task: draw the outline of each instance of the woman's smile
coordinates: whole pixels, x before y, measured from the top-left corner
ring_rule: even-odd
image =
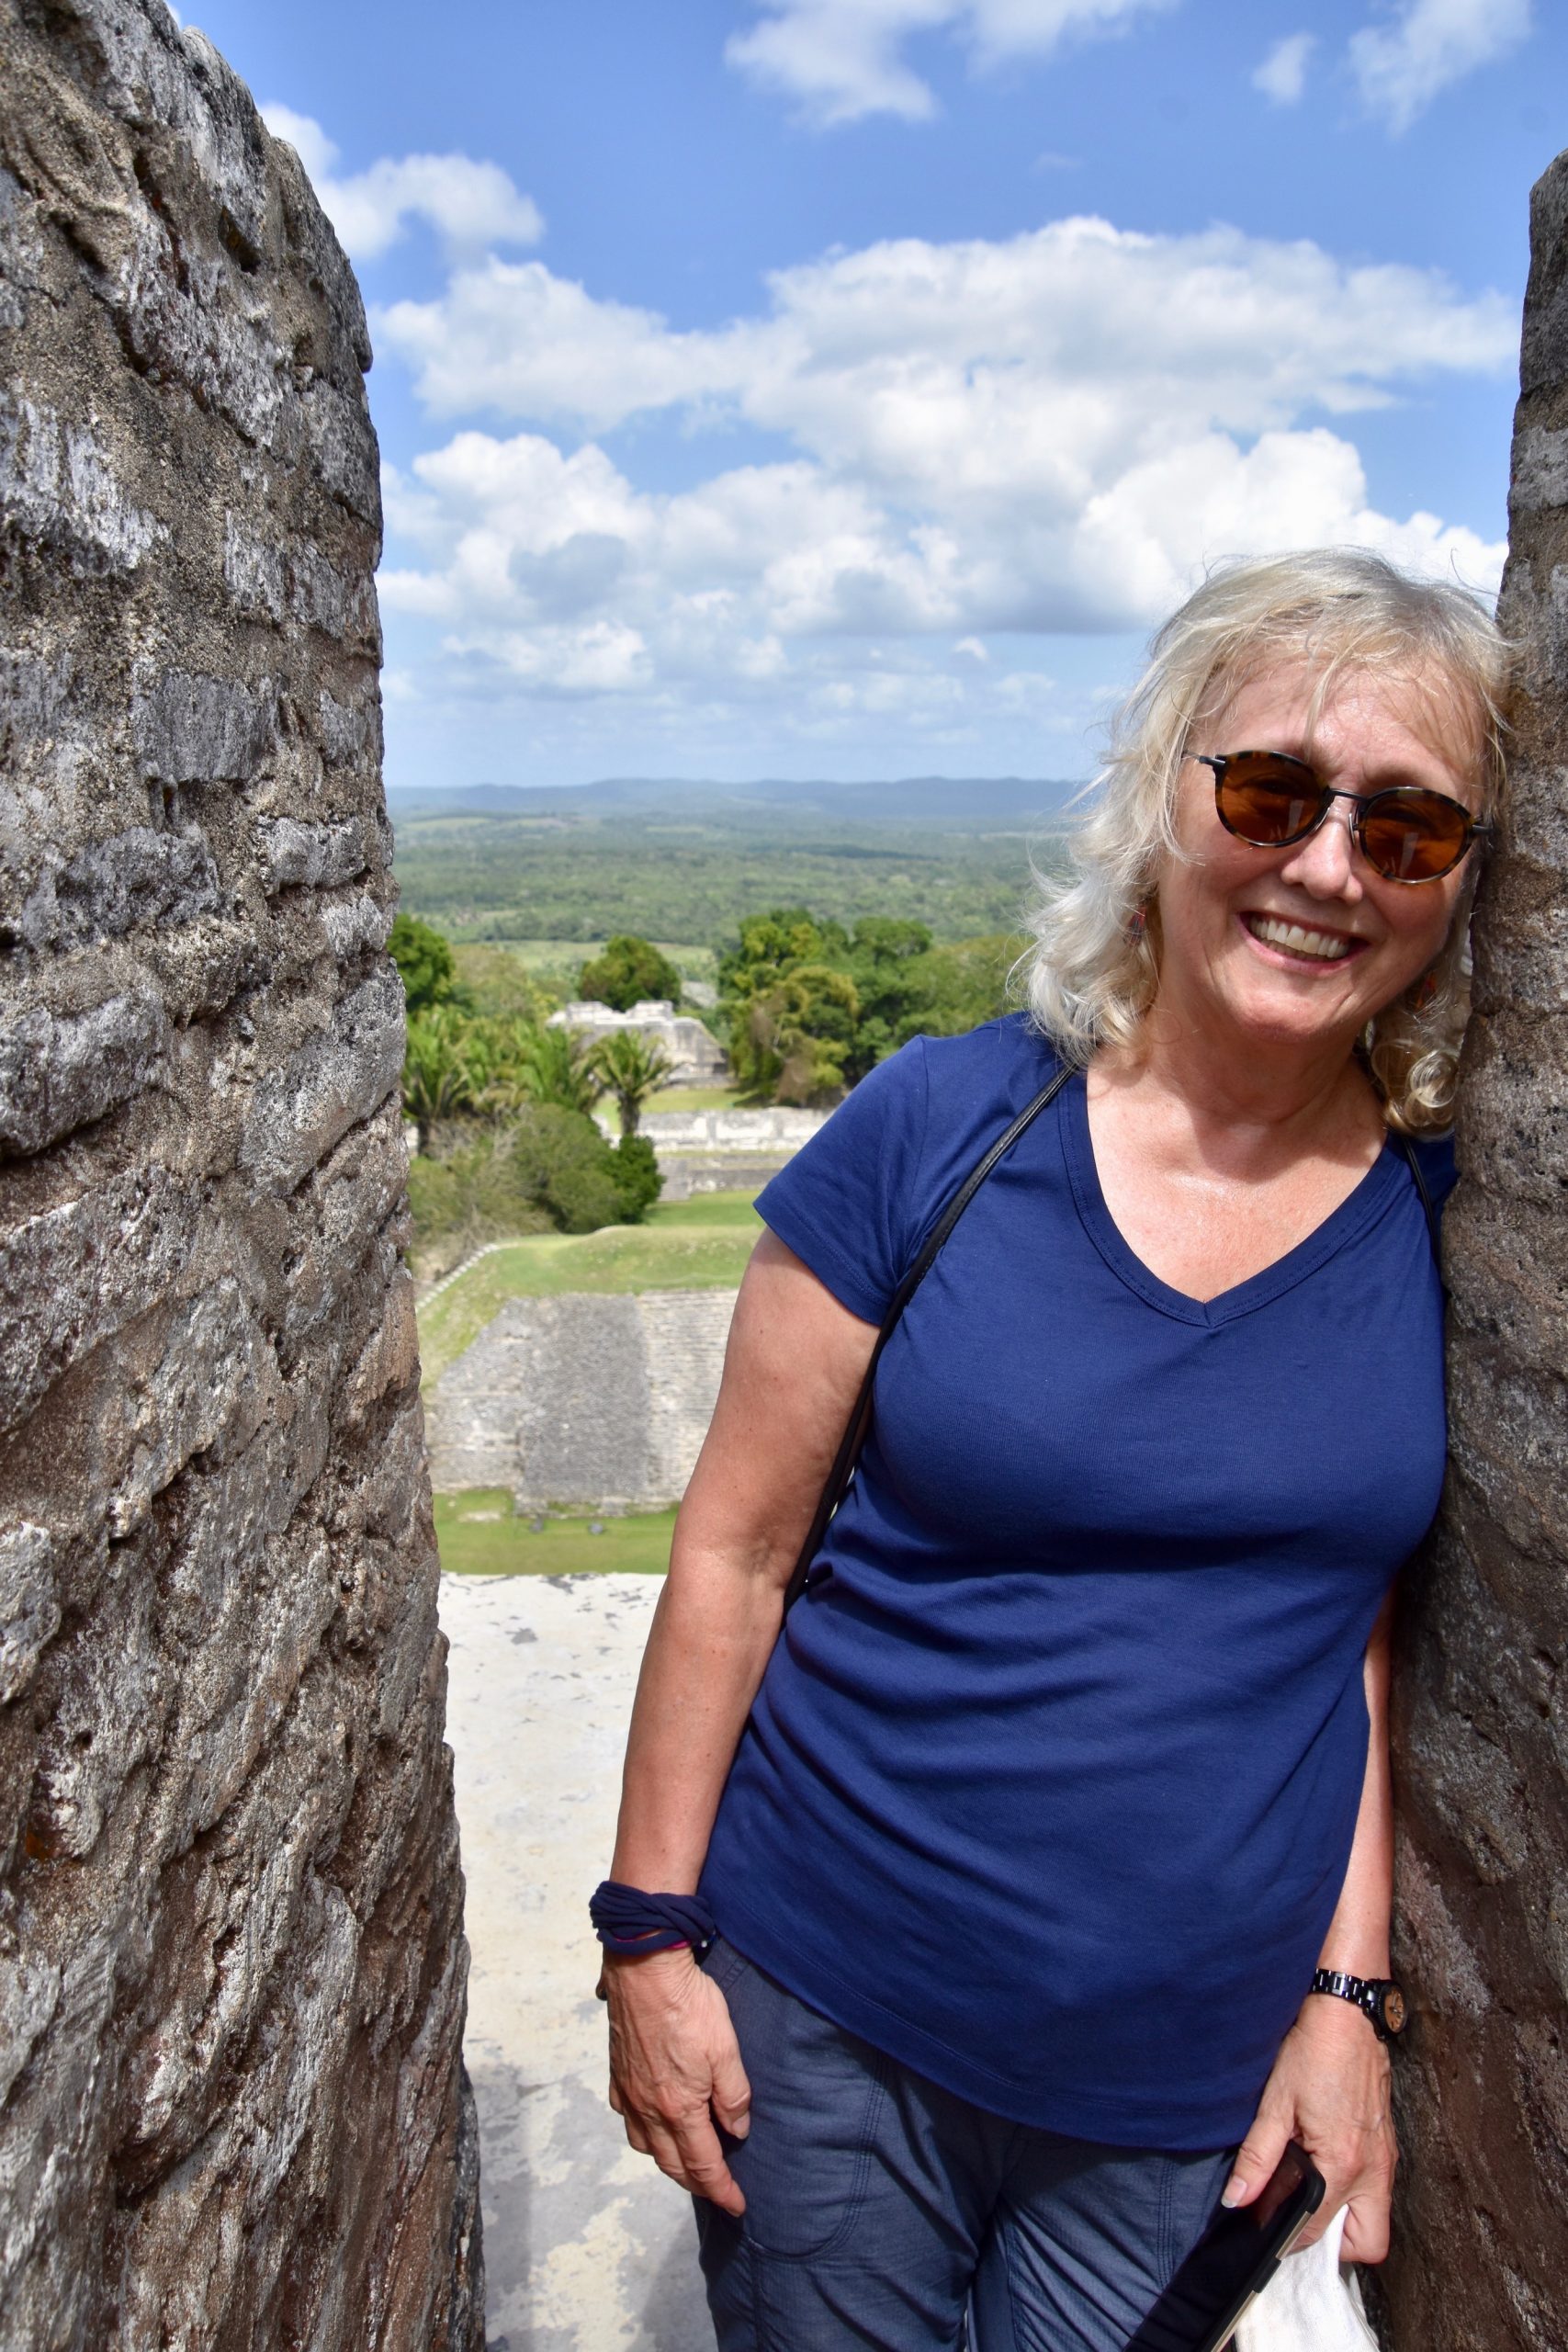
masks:
[[[1347,959],[1365,952],[1371,943],[1361,936],[1326,928],[1315,921],[1255,910],[1244,910],[1238,919],[1249,940],[1264,953],[1266,960],[1284,968],[1309,971],[1344,963]]]

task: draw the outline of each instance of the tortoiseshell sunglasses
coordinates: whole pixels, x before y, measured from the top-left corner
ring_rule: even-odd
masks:
[[[1455,870],[1473,842],[1494,830],[1455,799],[1427,787],[1397,785],[1363,796],[1324,785],[1309,763],[1292,754],[1253,750],[1226,755],[1187,754],[1214,773],[1216,810],[1221,821],[1235,837],[1260,848],[1288,847],[1306,838],[1323,822],[1336,798],[1353,804],[1352,833],[1368,865],[1385,880],[1412,884],[1438,879]]]

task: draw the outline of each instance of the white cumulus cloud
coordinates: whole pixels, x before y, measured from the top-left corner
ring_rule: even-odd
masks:
[[[338,151],[315,119],[271,103],[260,109],[271,131],[295,147],[323,208],[349,254],[358,262],[377,258],[401,236],[410,220],[423,219],[454,249],[476,254],[493,244],[532,244],[542,236],[545,225],[536,207],[500,165],[457,154],[425,154],[379,159],[360,174],[337,176]]]
[[[729,692],[782,676],[800,651],[836,640],[903,644],[946,637],[955,652],[983,659],[987,633],[1140,628],[1171,608],[1213,559],[1327,542],[1374,545],[1417,569],[1495,586],[1504,549],[1423,512],[1401,520],[1374,509],[1354,446],[1320,426],[1266,432],[1247,448],[1222,432],[1195,433],[1111,469],[1076,503],[1022,485],[1010,514],[999,504],[899,507],[803,460],[732,469],[680,494],[640,491],[592,443],[567,458],[544,435],[463,433],[386,483],[389,525],[423,560],[382,571],[383,602],[441,625],[447,654],[565,693],[703,682]]]
[[[440,633],[451,684],[483,694],[505,678],[532,695],[642,697],[648,711],[761,700],[805,724],[879,709],[954,713],[1001,695],[1008,673],[982,658],[997,635],[1129,630],[1164,615],[1216,557],[1337,541],[1382,547],[1414,566],[1495,586],[1504,549],[1428,512],[1389,515],[1371,502],[1359,454],[1337,424],[1440,374],[1502,371],[1515,351],[1515,316],[1500,298],[1462,299],[1438,274],[1392,266],[1347,266],[1314,245],[1251,239],[1231,230],[1155,238],[1079,218],[1008,241],[894,241],[778,273],[765,311],[705,332],[678,331],[652,311],[603,302],[535,262],[458,268],[440,301],[393,306],[376,321],[379,345],[405,357],[429,406],[452,416],[487,407],[520,424],[509,435],[467,428],[388,480],[387,514],[401,560],[381,576],[388,609],[421,616]],[[640,488],[594,436],[662,410],[699,435],[708,425],[760,427],[790,452],[768,463],[724,466],[679,493]]]
[[[1288,106],[1299,103],[1304,92],[1308,63],[1316,44],[1316,36],[1309,32],[1301,32],[1280,39],[1269,51],[1252,75],[1252,84],[1276,105]]]
[[[1013,493],[1023,477],[1078,496],[1101,465],[1155,437],[1214,424],[1246,434],[1290,422],[1307,405],[1341,414],[1388,402],[1399,379],[1506,367],[1516,346],[1517,317],[1501,296],[1462,300],[1439,273],[1395,265],[1346,266],[1312,243],[1260,240],[1224,227],[1187,235],[1150,235],[1080,216],[1006,240],[893,240],[774,273],[765,311],[711,330],[678,331],[653,311],[601,300],[537,263],[485,262],[455,270],[438,300],[394,304],[377,313],[378,342],[411,366],[421,400],[437,415],[479,412],[602,433],[641,414],[672,408],[785,432],[818,457],[902,490]]]
[[[1008,239],[888,240],[775,272],[754,308],[694,330],[558,276],[543,261],[491,249],[539,233],[537,215],[504,173],[463,157],[388,159],[345,177],[319,124],[274,107],[353,252],[380,252],[413,217],[432,222],[449,247],[440,295],[383,306],[373,319],[378,351],[408,367],[416,396],[447,437],[385,474],[389,556],[379,584],[398,641],[396,693],[426,724],[456,700],[545,714],[540,728],[592,730],[594,710],[624,713],[626,735],[684,763],[750,712],[756,741],[975,742],[1000,727],[1074,737],[1085,709],[1017,650],[1030,636],[1118,634],[1163,616],[1214,559],[1338,540],[1383,548],[1414,566],[1495,585],[1504,549],[1437,512],[1388,513],[1372,497],[1347,421],[1451,377],[1506,372],[1516,352],[1517,313],[1500,296],[1463,296],[1438,272],[1387,264],[1346,264],[1310,242],[1259,239],[1225,227],[1156,236],[1077,216]],[[620,433],[653,420],[682,434],[682,489],[660,488],[645,468],[662,431]],[[1018,1],[1036,36],[1047,12]]]
[[[904,49],[911,35],[944,29],[960,39],[981,66],[1019,55],[1046,55],[1066,37],[1122,30],[1136,16],[1176,4],[1175,0],[758,0],[761,20],[727,43],[727,60],[752,79],[795,100],[807,116],[824,125],[847,121],[881,112],[919,121],[935,113],[935,100],[929,85],[907,61]]]
[[[1518,46],[1531,30],[1531,0],[1403,0],[1388,23],[1369,25],[1352,37],[1348,50],[1350,66],[1367,107],[1383,117],[1395,133],[1405,130],[1444,88]]]

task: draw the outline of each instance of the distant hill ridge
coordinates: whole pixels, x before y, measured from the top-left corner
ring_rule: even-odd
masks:
[[[739,784],[687,779],[610,778],[578,786],[528,786],[485,783],[466,786],[389,788],[389,811],[395,819],[472,816],[555,818],[592,824],[615,813],[646,820],[660,815],[739,820],[760,818],[826,818],[842,824],[871,827],[924,825],[950,831],[998,825],[1026,829],[1060,811],[1078,786],[1072,780],[1007,777],[962,778],[929,776],[872,783],[768,779]]]

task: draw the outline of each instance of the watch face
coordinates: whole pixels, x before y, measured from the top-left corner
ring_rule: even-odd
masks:
[[[1380,2000],[1382,2020],[1388,2030],[1394,2033],[1400,2032],[1405,2025],[1407,2013],[1404,1998],[1397,1985],[1386,1984],[1382,1989]]]

